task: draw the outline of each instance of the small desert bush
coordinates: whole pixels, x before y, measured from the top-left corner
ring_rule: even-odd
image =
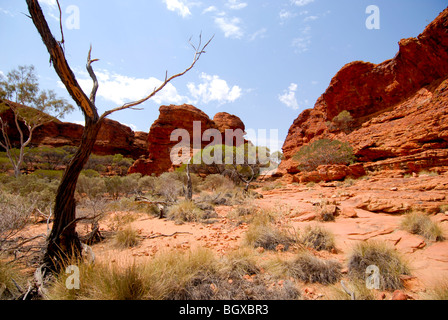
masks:
[[[139,236],[137,231],[129,226],[121,230],[117,231],[117,232],[114,238],[115,245],[120,248],[126,249],[129,248],[137,246],[139,242]]]
[[[316,209],[318,215],[318,219],[324,222],[328,222],[333,221],[335,220],[335,216],[337,209],[336,205],[328,200],[323,198],[317,206]]]
[[[439,224],[431,220],[428,216],[421,213],[413,212],[405,215],[401,223],[401,227],[405,230],[413,234],[421,235],[427,239],[433,241],[443,241],[444,239],[443,232]]]
[[[103,196],[106,192],[106,188],[105,179],[98,177],[92,176],[83,174],[79,175],[78,182],[76,188],[78,193],[82,196],[86,196],[88,198],[92,200]]]
[[[448,204],[444,205],[441,205],[439,208],[440,213],[444,213],[448,212]]]
[[[341,265],[339,262],[332,260],[327,260],[316,257],[311,253],[305,250],[301,250],[292,260],[284,260],[279,257],[272,259],[264,264],[267,270],[279,276],[291,277],[308,283],[333,284],[341,278]]]
[[[314,171],[321,165],[329,165],[338,164],[347,165],[353,163],[355,160],[353,150],[349,143],[343,142],[337,140],[321,139],[300,148],[300,149],[293,157],[299,164],[298,168],[302,171]]]
[[[196,206],[196,205],[193,201],[185,200],[181,202],[172,206],[168,209],[167,216],[168,219],[173,220],[179,223],[188,222],[198,222],[202,220],[205,216],[205,212]]]
[[[18,195],[14,195],[0,191],[0,252],[6,249],[8,242],[20,232],[30,221],[30,217],[34,207],[32,203],[29,203],[28,199],[22,197]]]
[[[320,226],[316,225],[317,226],[307,226],[301,233],[299,239],[300,243],[307,247],[312,248],[318,251],[325,250],[330,251],[335,249],[335,245],[334,236],[331,232]]]
[[[171,202],[175,202],[177,198],[183,194],[184,190],[184,185],[179,179],[177,173],[167,172],[157,178],[156,183],[155,189],[155,193],[161,196],[167,200]]]
[[[251,275],[259,273],[260,269],[257,265],[256,257],[253,250],[248,248],[240,248],[230,252],[225,256],[221,262],[221,272],[225,273],[230,277],[235,277],[247,275]]]
[[[274,225],[270,223],[267,224],[263,223],[252,223],[247,231],[245,235],[245,243],[250,246],[256,248],[261,247],[267,250],[277,250],[281,248],[281,250],[288,250],[290,246],[296,242],[296,239],[289,234],[284,231],[280,230]]]
[[[293,277],[301,280],[305,282],[327,284],[334,284],[341,276],[341,266],[339,262],[332,260],[325,260],[317,257],[306,251],[301,251],[293,261],[288,264],[289,270],[289,274]]]
[[[206,176],[202,185],[202,188],[206,190],[211,190],[211,191],[231,189],[235,188],[235,184],[228,178],[220,174],[213,174]]]
[[[348,259],[348,275],[353,279],[366,279],[366,271],[369,266],[375,266],[379,268],[380,286],[380,290],[394,290],[403,288],[403,284],[401,278],[402,275],[410,275],[410,269],[399,253],[385,243],[381,242],[371,241],[369,242],[361,242],[354,247]]]

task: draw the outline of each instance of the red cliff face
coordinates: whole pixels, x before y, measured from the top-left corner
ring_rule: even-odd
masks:
[[[139,132],[134,132],[128,127],[110,119],[105,120],[99,132],[93,151],[93,153],[100,155],[108,155],[121,154],[127,157],[137,159],[147,151],[147,133]],[[34,132],[31,146],[37,147],[42,146],[60,147],[65,145],[74,146],[78,146],[81,140],[83,130],[83,126],[78,124],[63,122],[55,119],[55,121],[47,123],[37,128]],[[9,125],[9,136],[14,144],[19,141],[19,135],[14,123],[14,118],[12,110],[8,109],[0,115]],[[9,104],[14,103],[6,100],[3,103]],[[24,127],[23,131],[26,135],[28,131]]]
[[[305,144],[325,137],[348,141],[354,148],[358,161],[364,162],[367,170],[392,169],[410,172],[423,169],[448,166],[447,148],[448,140],[448,7],[416,38],[404,39],[399,42],[400,50],[394,58],[377,65],[366,62],[358,61],[347,64],[335,75],[326,91],[316,102],[314,109],[306,110],[300,114],[291,127],[283,147],[285,158],[280,167],[280,173],[298,174],[297,164],[290,158]],[[349,111],[355,121],[355,130],[348,134],[331,132],[326,123],[345,110]],[[431,151],[434,156],[428,155]]]
[[[148,155],[137,160],[130,169],[128,173],[140,173],[144,175],[159,174],[172,170],[174,168],[170,155],[173,148],[181,142],[181,139],[171,141],[171,135],[174,130],[179,129],[185,129],[190,138],[186,145],[190,150],[189,156],[199,149],[205,147],[215,140],[207,141],[202,139],[204,132],[209,129],[216,129],[223,135],[226,129],[241,129],[244,134],[244,124],[238,117],[225,113],[218,113],[212,121],[204,112],[193,106],[189,105],[182,105],[178,106],[172,105],[169,106],[161,106],[159,110],[160,114],[158,119],[152,124],[148,137]],[[200,122],[200,130],[194,130],[194,121]],[[195,140],[202,141],[197,145],[192,145]],[[222,144],[226,140],[222,138]]]

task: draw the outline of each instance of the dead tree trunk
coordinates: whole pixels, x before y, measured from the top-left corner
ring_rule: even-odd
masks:
[[[191,176],[189,167],[189,163],[188,162],[186,168],[187,182],[186,199],[191,201],[192,199],[193,194],[193,190]]]
[[[48,239],[48,247],[44,259],[44,263],[49,266],[58,267],[55,264],[66,257],[78,257],[81,251],[81,244],[76,231],[76,211],[75,194],[78,178],[91,153],[99,130],[101,126],[101,122],[88,122],[84,130],[81,144],[64,174],[58,189],[55,202],[55,216],[52,230]]]

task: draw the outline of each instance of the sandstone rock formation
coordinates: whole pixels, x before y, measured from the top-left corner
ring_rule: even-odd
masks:
[[[402,173],[417,172],[424,169],[448,171],[448,12],[447,8],[416,38],[404,39],[399,42],[400,50],[394,58],[377,65],[366,62],[358,61],[347,64],[335,75],[326,91],[317,101],[314,108],[303,111],[290,128],[283,149],[285,159],[280,166],[280,174],[296,175],[299,171],[292,157],[302,146],[318,139],[329,138],[347,141],[352,145],[358,161],[362,162],[367,171],[386,170],[397,170]],[[354,130],[347,134],[330,130],[327,123],[344,110],[348,110],[354,119]]]
[[[144,175],[159,174],[175,169],[171,160],[171,154],[173,147],[177,146],[181,142],[185,142],[180,138],[171,142],[171,135],[174,130],[179,129],[185,129],[188,133],[190,138],[185,147],[190,148],[190,153],[186,156],[188,158],[201,149],[212,143],[220,144],[225,143],[225,139],[224,135],[226,129],[236,130],[235,133],[239,135],[237,139],[232,139],[232,143],[238,140],[244,140],[245,128],[244,123],[236,116],[223,112],[216,114],[212,121],[204,112],[193,106],[184,104],[178,106],[172,105],[159,107],[160,114],[158,119],[152,125],[148,137],[148,149],[147,156],[140,157],[129,170],[129,173],[140,173]],[[217,129],[221,134],[221,141],[215,141],[213,136],[208,139],[204,133],[209,129]],[[200,122],[200,130],[194,130],[194,121]]]
[[[110,155],[119,154],[136,159],[147,152],[147,133],[141,132],[134,132],[127,126],[123,125],[116,121],[108,119],[105,119],[97,138],[93,151],[93,153],[100,155]],[[80,142],[84,126],[72,123],[64,122],[54,119],[54,121],[45,124],[35,130],[31,144],[32,147],[44,146],[59,147],[67,145],[72,146],[77,146]],[[19,134],[14,123],[14,117],[11,110],[7,109],[1,115],[5,122],[9,123],[9,129],[8,134],[13,144],[17,144],[19,140]],[[6,105],[14,103],[6,100],[0,102],[4,102]],[[28,134],[25,128],[23,133]],[[27,107],[19,105],[25,109]]]

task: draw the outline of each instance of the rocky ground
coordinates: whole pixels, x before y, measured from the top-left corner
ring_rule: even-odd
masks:
[[[446,237],[448,237],[448,212],[439,212],[440,206],[448,204],[448,174],[432,175],[410,176],[405,178],[368,178],[338,182],[302,185],[296,184],[283,185],[263,182],[256,191],[262,194],[263,198],[254,200],[250,205],[254,207],[272,208],[281,213],[277,222],[279,228],[289,228],[298,232],[308,225],[321,224],[335,235],[336,249],[331,252],[314,252],[319,256],[328,259],[336,259],[343,265],[346,273],[347,258],[353,245],[361,241],[374,240],[385,241],[396,248],[410,264],[413,274],[405,279],[405,289],[401,294],[409,299],[424,299],[427,290],[436,285],[439,280],[448,278],[448,241],[434,242],[400,229],[400,224],[404,213],[410,210],[425,211],[430,215],[432,220],[439,222]],[[238,222],[230,213],[234,209],[230,206],[217,206],[216,210],[218,217],[212,224],[194,223],[177,224],[173,221],[140,214],[131,224],[139,233],[142,240],[139,245],[130,249],[117,249],[109,239],[93,246],[97,259],[103,261],[119,262],[150,259],[159,253],[175,249],[188,250],[200,247],[210,248],[219,256],[244,245],[243,240],[249,224]],[[327,286],[302,283],[301,285],[303,297],[311,299],[329,299]],[[329,204],[330,209],[335,215],[335,220],[330,222],[320,221],[316,205],[324,200]],[[286,256],[294,254],[294,248],[284,252],[273,252],[255,249],[260,260],[276,255]],[[111,230],[113,217],[117,215],[134,215],[128,212],[112,213],[100,226],[104,234]],[[381,292],[377,297],[383,299],[392,299],[393,292]],[[45,227],[41,225],[32,227],[31,232]]]

